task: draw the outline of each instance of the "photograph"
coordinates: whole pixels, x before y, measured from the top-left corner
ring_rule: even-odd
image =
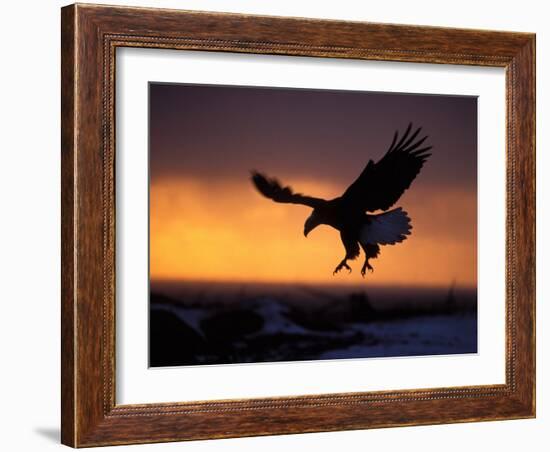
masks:
[[[149,116],[149,367],[161,367],[472,354],[478,353],[477,277],[477,190],[478,96],[267,87],[163,83],[151,81],[148,88]]]

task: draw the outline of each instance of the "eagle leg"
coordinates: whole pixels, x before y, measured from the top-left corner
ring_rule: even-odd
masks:
[[[351,274],[352,270],[347,263],[347,258],[344,258],[338,265],[335,269],[333,273],[333,275],[336,275],[342,268],[346,268],[348,271],[349,274],[350,272]]]
[[[372,244],[366,243],[368,244],[361,244],[361,248],[362,247],[365,254],[365,261],[361,270],[361,274],[364,279],[367,269],[371,272],[374,272],[374,268],[369,264],[369,259],[374,259],[378,257],[380,250],[379,246],[376,244]]]
[[[341,239],[344,246],[346,252],[345,256],[335,269],[332,275],[336,275],[342,268],[346,268],[349,274],[353,271],[347,264],[347,260],[352,260],[359,256],[360,252],[359,245],[354,235],[350,235],[349,233],[341,231]]]

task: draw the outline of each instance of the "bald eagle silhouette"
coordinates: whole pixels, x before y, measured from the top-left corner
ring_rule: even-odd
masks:
[[[333,275],[345,268],[351,273],[351,267],[347,264],[347,260],[353,260],[359,256],[361,246],[365,255],[365,260],[360,273],[364,277],[367,269],[374,271],[368,260],[379,256],[380,245],[391,245],[404,241],[411,232],[412,227],[407,213],[400,207],[388,211],[409,187],[420,171],[430,154],[431,145],[422,147],[428,136],[418,139],[421,127],[411,134],[412,124],[409,124],[404,134],[400,138],[397,130],[394,135],[390,146],[385,155],[376,163],[370,159],[359,176],[339,198],[327,200],[295,193],[291,187],[282,185],[277,179],[268,177],[260,172],[252,171],[251,178],[254,185],[261,194],[275,202],[305,205],[314,210],[304,223],[304,236],[320,225],[328,225],[338,230],[345,249],[345,256],[334,270]],[[379,210],[385,211],[379,214],[367,214]]]

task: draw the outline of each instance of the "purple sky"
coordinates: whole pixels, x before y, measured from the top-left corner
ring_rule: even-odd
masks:
[[[370,158],[377,160],[384,154],[396,129],[403,131],[409,122],[422,127],[434,148],[432,156],[415,184],[476,190],[477,156],[477,101],[476,97],[266,88],[233,87],[202,85],[150,84],[150,102],[151,176],[153,181],[167,177],[212,177],[222,182],[228,180],[247,182],[248,170],[254,168],[278,177],[282,180],[303,175],[329,179],[342,185],[342,192],[354,179]]]

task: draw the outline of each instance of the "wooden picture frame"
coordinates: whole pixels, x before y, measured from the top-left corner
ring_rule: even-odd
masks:
[[[535,417],[535,38],[534,34],[287,18],[77,4],[62,8],[62,440],[64,444],[76,447],[155,442],[461,422],[526,418]],[[116,405],[115,400],[115,133],[115,51],[119,46],[249,53],[501,67],[506,69],[506,383],[497,385],[406,390],[200,402],[180,402],[139,405]]]

